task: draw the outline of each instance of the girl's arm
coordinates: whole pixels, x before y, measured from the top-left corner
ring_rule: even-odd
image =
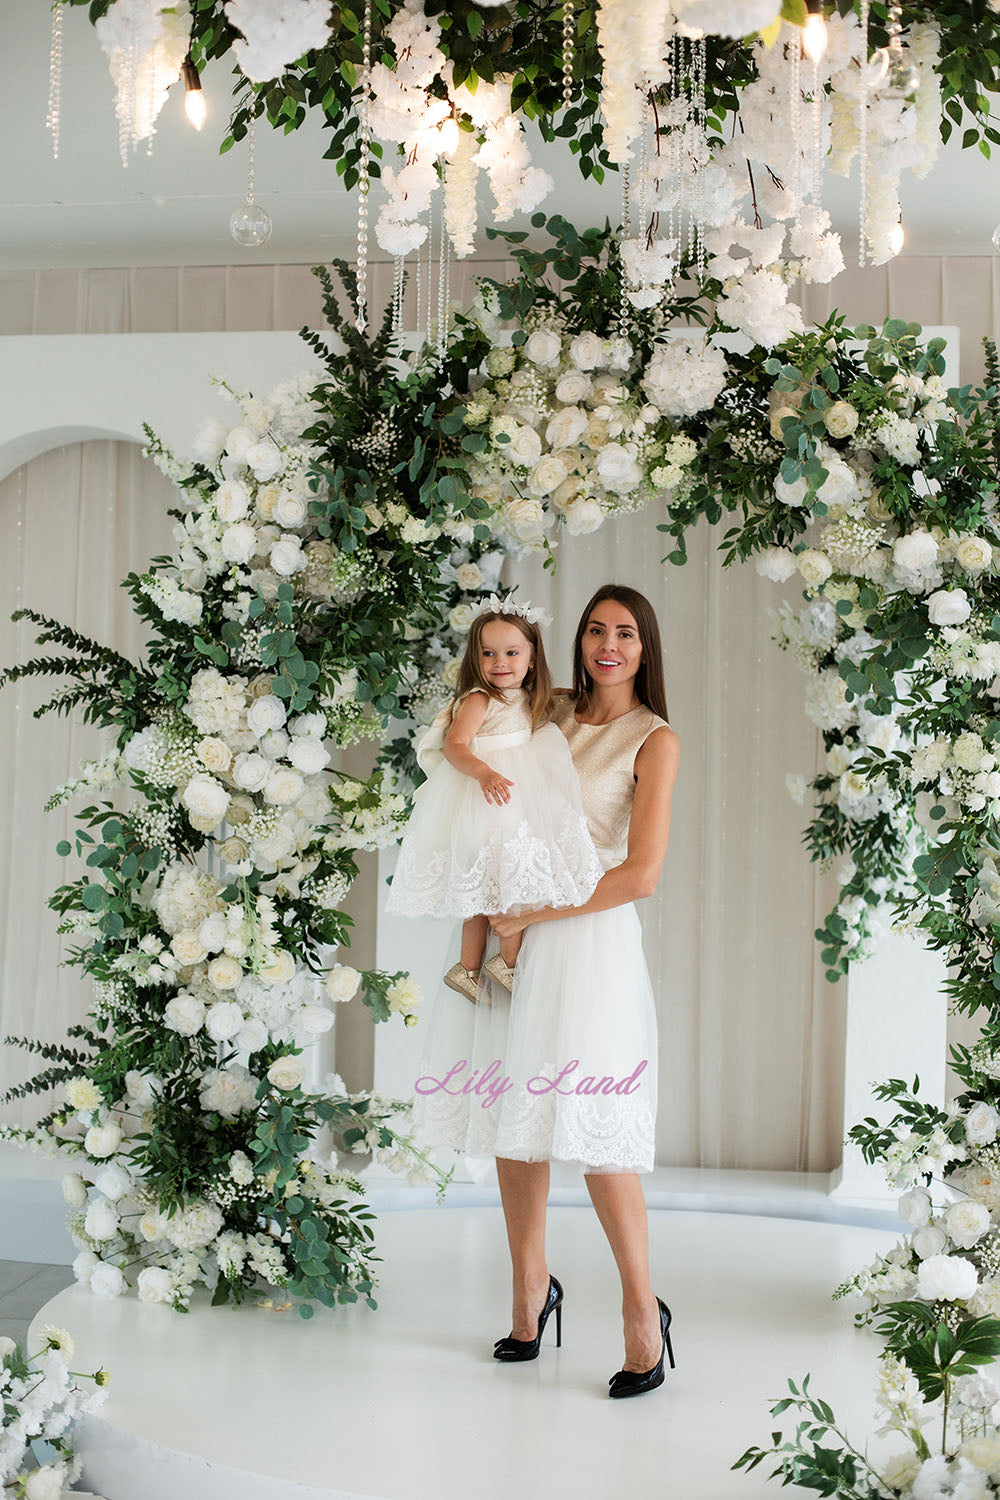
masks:
[[[501,937],[511,936],[534,923],[599,912],[652,895],[656,888],[668,846],[671,798],[679,761],[679,737],[670,728],[659,728],[650,735],[637,754],[634,767],[637,780],[631,817],[626,860],[603,875],[589,900],[580,907],[546,908],[514,916],[502,914],[489,919],[494,931]]]
[[[442,754],[458,771],[478,781],[487,801],[499,805],[510,800],[509,787],[515,783],[494,770],[471,751],[470,742],[476,735],[483,721],[489,701],[485,693],[474,690],[463,699],[444,740]]]

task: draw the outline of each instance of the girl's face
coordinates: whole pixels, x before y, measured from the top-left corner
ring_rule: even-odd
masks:
[[[507,620],[493,620],[484,625],[479,638],[479,666],[485,680],[499,689],[507,689],[521,686],[533,663],[533,647],[517,626]]]
[[[595,684],[619,685],[631,681],[637,675],[642,657],[642,647],[636,619],[627,608],[613,599],[599,601],[592,611],[585,625],[581,643],[583,664]]]

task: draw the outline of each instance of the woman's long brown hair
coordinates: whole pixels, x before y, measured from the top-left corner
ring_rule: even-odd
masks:
[[[533,647],[533,663],[522,684],[529,696],[529,705],[533,731],[546,721],[551,713],[552,683],[538,626],[519,615],[511,613],[484,612],[475,617],[469,632],[461,664],[453,706],[472,689],[480,688],[492,699],[503,701],[502,692],[485,678],[480,665],[480,641],[484,627],[495,620],[513,624]]]
[[[655,611],[646,597],[631,587],[611,583],[604,585],[597,590],[584,609],[577,628],[573,650],[573,698],[577,700],[592,693],[594,681],[583,665],[582,640],[591,614],[597,605],[612,599],[624,606],[635,619],[642,649],[642,655],[634,687],[640,702],[669,724],[663,669],[661,637]]]

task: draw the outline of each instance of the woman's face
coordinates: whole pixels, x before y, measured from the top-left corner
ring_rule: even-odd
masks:
[[[592,610],[585,625],[581,644],[583,663],[595,684],[618,685],[635,679],[642,657],[642,648],[636,619],[626,607],[613,599],[600,601]]]

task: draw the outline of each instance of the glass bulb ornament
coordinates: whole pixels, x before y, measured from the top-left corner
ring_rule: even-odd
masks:
[[[889,62],[885,81],[880,90],[884,97],[899,99],[909,98],[916,92],[920,82],[920,72],[918,67],[912,63],[907,53],[900,50],[890,49]]]
[[[232,238],[241,246],[252,247],[265,243],[272,233],[272,219],[264,208],[255,202],[248,200],[238,207],[230,217],[229,226]]]
[[[893,228],[888,237],[888,247],[892,256],[899,255],[903,247],[905,239],[905,234],[901,220]]]

